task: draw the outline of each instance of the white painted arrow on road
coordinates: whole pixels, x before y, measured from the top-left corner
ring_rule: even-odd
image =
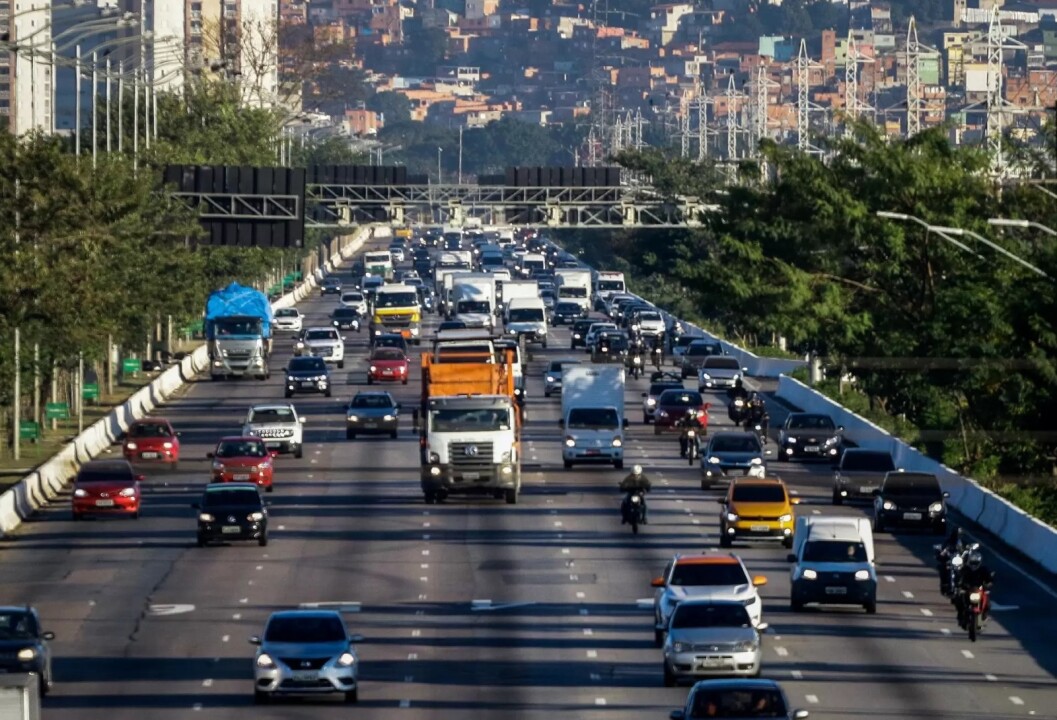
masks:
[[[149,606],[149,611],[152,615],[159,616],[164,616],[184,614],[195,611],[195,605],[191,604],[157,604]]]

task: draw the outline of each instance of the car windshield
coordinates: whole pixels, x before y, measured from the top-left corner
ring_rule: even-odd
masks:
[[[687,628],[732,627],[748,627],[752,624],[746,609],[742,604],[718,603],[697,604],[689,603],[683,603],[678,606],[672,619],[671,625],[672,629]]]
[[[675,346],[678,347],[686,348],[698,339],[692,336],[685,335],[679,337],[676,341]]]
[[[446,408],[431,411],[431,425],[433,430],[439,432],[453,432],[466,431],[471,432],[505,430],[510,430],[510,414],[508,410],[503,408],[490,408],[458,409]]]
[[[387,264],[391,262],[391,257],[387,251],[383,253],[370,253],[365,255],[364,263],[368,265],[383,264]]]
[[[262,458],[267,456],[267,451],[263,442],[243,441],[223,441],[218,446],[215,452],[215,457],[220,458],[249,457]]]
[[[221,489],[206,492],[204,500],[202,504],[204,508],[212,507],[231,506],[260,507],[261,503],[260,496],[256,490],[250,489]]]
[[[394,403],[390,397],[385,395],[356,395],[349,406],[353,408],[394,408]]]
[[[615,408],[575,408],[569,411],[567,429],[611,429],[620,427],[618,414]]]
[[[762,688],[741,690],[735,689],[702,690],[694,693],[693,701],[688,720],[702,720],[706,718],[722,718],[730,720],[745,718],[788,718],[788,712],[782,694],[774,689]]]
[[[940,496],[941,490],[938,481],[934,476],[916,475],[898,475],[888,477],[883,485],[883,492],[885,496]]]
[[[680,383],[676,383],[652,383],[648,394],[651,396],[658,396],[668,389],[682,389],[683,385]]]
[[[306,335],[306,340],[310,341],[323,340],[337,340],[338,336],[336,332],[332,330],[309,330]]]
[[[404,358],[403,352],[397,348],[388,347],[384,348],[376,348],[371,355],[371,360],[385,360],[390,361],[403,360]]]
[[[823,563],[866,562],[867,558],[866,547],[860,542],[854,542],[827,540],[825,541],[810,541],[805,546],[802,559],[804,562]]]
[[[652,311],[647,311],[639,314],[638,321],[659,321],[662,319],[659,313]]]
[[[28,612],[0,612],[0,641],[36,640],[38,631],[34,617]]]
[[[846,451],[842,458],[841,469],[847,471],[860,471],[887,472],[895,469],[891,455],[885,452],[863,451]]]
[[[579,361],[571,360],[565,360],[561,361],[552,361],[550,368],[550,372],[555,373],[561,373],[563,367],[567,366],[576,365],[580,364]]]
[[[295,372],[304,372],[308,371],[321,372],[326,372],[326,366],[325,362],[322,358],[310,357],[298,357],[290,360],[288,371]]]
[[[337,286],[341,284],[340,279],[332,277],[325,277],[322,283],[326,286]]]
[[[295,421],[294,411],[290,408],[280,407],[282,408],[261,408],[252,410],[250,416],[249,423],[291,423]]]
[[[805,414],[795,414],[789,416],[788,425],[788,429],[829,430],[834,430],[835,426],[831,418],[825,415]]]
[[[406,344],[402,337],[393,335],[395,336],[380,336],[375,339],[375,343],[376,347],[393,347],[402,349],[406,347]]]
[[[275,311],[275,318],[295,318],[299,316],[299,311],[295,309],[291,308],[278,309],[280,310]]]
[[[460,301],[456,307],[456,313],[482,314],[486,314],[490,312],[490,307],[488,302],[484,301]]]
[[[761,452],[761,447],[755,434],[748,434],[744,436],[715,436],[712,441],[711,448],[711,452],[733,452],[744,453]]]
[[[617,328],[615,324],[596,324],[592,325],[589,331],[591,333],[598,334],[604,331],[616,330]]]
[[[441,322],[438,327],[438,331],[453,329],[466,329],[466,323],[462,321],[453,320]]]
[[[588,331],[593,324],[589,321],[577,321],[572,327],[573,331],[581,334]]]
[[[542,309],[538,308],[514,308],[509,311],[509,316],[510,322],[540,322],[544,321],[544,313]]]
[[[342,296],[342,301],[349,302],[362,302],[364,299],[362,294],[358,293],[348,293]]]
[[[598,292],[623,291],[625,286],[623,280],[600,280],[597,284]]]
[[[354,318],[359,316],[358,311],[354,308],[336,308],[333,313],[333,317],[337,319],[346,318]]]
[[[692,356],[704,356],[717,355],[721,354],[721,349],[718,344],[708,343],[691,343],[688,348],[686,354]]]
[[[332,616],[302,616],[300,617],[278,617],[272,618],[267,627],[264,640],[270,643],[294,643],[298,644],[313,643],[332,643],[345,641],[346,637],[344,625],[338,617]]]
[[[705,361],[704,367],[708,369],[724,369],[739,370],[740,368],[737,359],[725,357],[718,357],[714,358],[710,358]]]
[[[675,391],[668,390],[662,393],[659,399],[659,403],[666,406],[677,407],[697,407],[703,404],[701,395],[695,392]]]
[[[82,467],[77,476],[77,484],[96,482],[123,482],[134,483],[134,478],[130,466],[119,462],[111,463],[103,462],[101,463],[89,463]]]
[[[784,486],[776,484],[738,484],[734,486],[732,499],[736,502],[763,503],[782,503],[786,501]]]
[[[735,563],[705,563],[684,562],[676,564],[669,581],[670,586],[724,586],[747,585],[749,581],[742,567]]]
[[[409,291],[407,292],[388,292],[380,293],[376,296],[375,303],[376,307],[384,308],[412,307],[418,305],[418,297],[416,292]]]
[[[556,312],[561,313],[580,313],[580,306],[575,303],[569,303],[561,302],[556,305]]]
[[[138,423],[131,426],[128,432],[128,437],[133,438],[166,438],[171,437],[171,432],[167,426],[156,423]]]
[[[585,287],[571,286],[561,286],[559,289],[559,296],[564,297],[583,298],[587,298],[587,291]]]

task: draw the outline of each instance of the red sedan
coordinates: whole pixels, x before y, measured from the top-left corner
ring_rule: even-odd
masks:
[[[74,482],[72,502],[72,516],[74,520],[79,520],[88,515],[116,514],[138,519],[140,513],[141,499],[140,483],[145,477],[135,473],[130,463],[124,460],[96,460],[84,464],[79,471]]]
[[[410,364],[406,356],[401,350],[391,347],[376,347],[372,352],[369,359],[368,384],[385,381],[408,383]]]
[[[656,434],[675,429],[674,424],[692,412],[697,416],[701,428],[707,429],[709,403],[705,402],[699,392],[682,389],[669,389],[661,393],[657,400],[654,425]]]
[[[251,436],[234,436],[222,438],[213,452],[208,453],[207,457],[213,460],[211,472],[211,482],[251,482],[263,488],[268,492],[273,491],[273,459],[279,452],[268,450],[263,439]]]
[[[180,450],[179,433],[175,432],[168,420],[161,418],[151,418],[135,421],[126,433],[123,451],[125,458],[130,462],[152,462],[167,463],[174,471],[178,466]]]

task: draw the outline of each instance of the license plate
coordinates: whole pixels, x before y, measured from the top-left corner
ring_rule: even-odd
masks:
[[[305,388],[311,388],[315,386],[315,383],[310,381],[303,381],[300,383],[300,387]]]
[[[766,525],[752,525],[750,528],[752,532],[770,532],[770,527]]]
[[[805,446],[804,449],[805,452],[818,452],[820,449],[820,447],[816,445],[811,445],[813,446]]]
[[[825,590],[826,594],[833,595],[843,595],[847,594],[847,588],[843,587],[826,587]]]
[[[366,429],[374,429],[378,428],[378,424],[376,423],[364,423],[363,427]]]
[[[921,513],[904,513],[902,517],[906,520],[921,520],[923,516]]]
[[[292,679],[295,681],[308,682],[318,680],[318,671],[292,671]]]
[[[478,480],[480,477],[480,473],[463,473],[462,475],[463,479],[468,480]]]
[[[158,452],[143,452],[140,456],[144,459],[156,459],[160,456]]]
[[[95,501],[95,505],[98,507],[112,507],[115,505],[115,501],[111,499],[100,499]]]
[[[251,479],[249,474],[233,474],[233,480],[238,481],[245,481]]]
[[[867,494],[871,494],[875,488],[871,486],[861,486],[859,489],[860,493],[865,495]]]
[[[725,659],[720,657],[708,657],[704,658],[700,658],[696,661],[699,668],[716,668],[725,666],[727,663]]]
[[[601,450],[593,449],[589,449],[586,451],[586,455],[593,456],[601,455],[600,454]]]
[[[266,441],[265,445],[267,449],[268,448],[281,448],[282,443],[278,441]]]
[[[388,368],[384,368],[386,369],[383,369],[383,374],[386,375],[391,375],[393,374],[393,370]]]
[[[222,531],[223,534],[240,534],[242,530],[240,526],[223,526]]]

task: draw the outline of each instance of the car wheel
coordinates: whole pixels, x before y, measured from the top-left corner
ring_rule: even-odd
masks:
[[[664,679],[663,677],[664,687],[676,687],[676,677],[670,670],[665,662],[663,671]]]
[[[874,532],[884,532],[884,524],[883,520],[879,514],[875,514],[873,522],[873,528],[872,528]]]
[[[721,530],[721,534],[719,540],[720,547],[724,548],[728,548],[732,547],[733,541],[731,537]]]
[[[425,504],[429,505],[436,504],[436,497],[433,493],[429,492],[424,492],[424,498]]]
[[[790,609],[794,612],[799,612],[803,610],[804,606],[803,602],[794,598],[791,598],[790,603]]]
[[[138,520],[140,517],[140,512],[137,508],[137,510],[131,514],[131,519],[134,520]]]
[[[663,647],[664,643],[664,631],[659,629],[655,628],[654,635],[654,646],[658,648]]]
[[[398,430],[394,430],[390,432],[390,438],[393,439],[397,439],[398,435]]]
[[[356,437],[356,433],[348,430],[346,432],[346,439],[349,440],[354,440]]]
[[[864,608],[867,614],[876,614],[877,608],[875,599],[864,604]]]
[[[791,549],[793,545],[793,537],[785,537],[782,542],[783,547],[787,549]]]
[[[843,498],[838,491],[834,490],[832,496],[832,505],[839,506],[843,504]]]
[[[565,469],[572,469],[573,465],[572,461],[567,460],[563,460],[563,464]]]
[[[613,463],[614,468],[618,470],[622,470],[624,466],[623,460],[617,460],[619,461],[614,461],[614,465]]]
[[[324,393],[325,397],[332,397],[332,391],[328,386],[328,388]]]
[[[202,534],[198,534],[196,538],[196,543],[197,547],[201,548],[206,546],[207,542],[206,538]]]
[[[265,490],[268,493],[272,493],[274,490],[274,486],[272,485],[268,485]]]
[[[298,445],[293,453],[295,458],[299,459],[303,458],[303,445]]]
[[[284,393],[284,397],[288,399],[289,398],[293,397],[293,393],[289,391],[288,391]]]
[[[267,533],[262,533],[258,539],[258,543],[260,547],[266,547],[268,544],[268,538]]]
[[[342,360],[337,362],[337,366],[339,369],[343,369],[344,367],[344,360]]]
[[[402,382],[403,385],[407,385],[408,384],[408,380],[406,377]]]
[[[511,505],[517,504],[518,500],[518,494],[517,490],[513,489],[508,489],[505,493],[505,500],[506,504]]]

